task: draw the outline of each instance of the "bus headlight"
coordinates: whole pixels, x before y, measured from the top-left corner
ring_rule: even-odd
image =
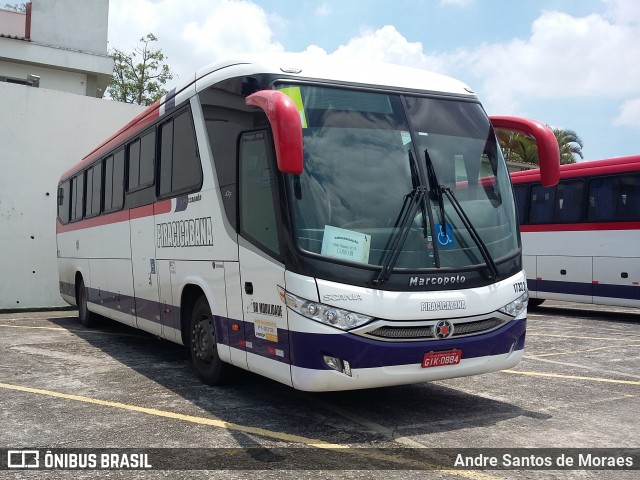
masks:
[[[520,297],[501,308],[499,311],[513,317],[516,317],[522,313],[526,309],[529,296],[528,292],[526,292],[520,296]]]
[[[344,330],[348,330],[359,327],[371,321],[373,317],[346,310],[316,302],[309,301],[285,291],[284,298],[286,305],[294,311],[307,318]]]

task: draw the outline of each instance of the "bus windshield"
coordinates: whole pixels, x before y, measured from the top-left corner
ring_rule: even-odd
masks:
[[[456,99],[410,96],[305,85],[282,84],[277,87],[292,98],[300,113],[303,130],[304,170],[301,175],[287,174],[287,193],[297,245],[304,251],[322,256],[331,261],[354,262],[377,266],[383,265],[390,249],[397,249],[394,268],[414,270],[438,268],[460,268],[488,264],[481,248],[496,262],[513,256],[519,249],[514,203],[507,170],[488,118],[479,103]],[[426,194],[399,245],[393,245],[410,197],[414,196],[420,187],[426,188]],[[463,210],[479,238],[474,237],[454,203]]]

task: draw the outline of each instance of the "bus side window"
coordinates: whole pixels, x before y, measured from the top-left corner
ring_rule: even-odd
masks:
[[[114,154],[113,171],[113,180],[112,203],[112,208],[117,210],[122,208],[124,203],[124,184],[125,162],[125,157],[124,148]]]
[[[529,213],[529,223],[534,224],[548,223],[552,221],[554,209],[555,187],[543,187],[539,185],[534,185],[531,189],[531,197]]]
[[[520,224],[527,224],[527,215],[528,185],[526,184],[522,184],[520,185],[514,185],[514,194],[516,202],[517,212],[518,219]]]
[[[113,185],[113,163],[114,165],[113,155],[111,155],[104,160],[104,211],[106,212],[111,211],[113,207],[112,203]]]
[[[88,218],[92,215],[93,191],[93,177],[94,171],[93,167],[86,170],[85,179],[86,190],[85,201],[85,214]]]
[[[613,221],[616,205],[615,192],[615,179],[611,178],[601,178],[599,179],[592,179],[589,183],[588,206],[588,221]]]
[[[584,182],[581,180],[574,180],[572,181],[563,181],[558,184],[556,189],[555,202],[554,221],[561,223],[576,223],[582,220]]]
[[[618,220],[636,220],[640,219],[640,175],[628,175],[620,178],[617,200],[616,216]]]
[[[128,186],[127,191],[132,191],[154,184],[155,135],[155,130],[152,130],[140,138],[132,142],[128,146]]]
[[[66,181],[59,187],[58,200],[58,216],[62,224],[68,223],[70,215],[70,181]]]
[[[186,111],[160,126],[159,133],[160,137],[159,172],[159,197],[194,191],[200,188],[203,177],[197,147],[193,123],[189,111]]]
[[[272,252],[279,254],[280,250],[278,236],[274,192],[275,182],[273,166],[273,160],[270,158],[266,133],[263,131],[242,134],[239,150],[240,184],[240,233],[247,235]]]
[[[71,208],[71,220],[74,221],[82,219],[83,215],[84,189],[84,171],[72,178],[71,183],[71,197],[72,201]]]

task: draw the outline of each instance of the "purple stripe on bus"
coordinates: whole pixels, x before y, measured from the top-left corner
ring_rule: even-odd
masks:
[[[591,283],[558,281],[527,279],[528,289],[533,292],[544,292],[571,295],[594,296],[599,297],[632,300],[640,300],[640,286],[604,284],[600,283],[596,284]]]

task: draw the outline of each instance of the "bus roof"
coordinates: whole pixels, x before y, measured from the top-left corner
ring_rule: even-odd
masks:
[[[394,64],[356,61],[352,59],[335,59],[324,56],[295,53],[272,54],[243,56],[234,59],[213,63],[199,70],[141,113],[89,153],[85,157],[62,174],[61,180],[65,180],[79,170],[110,151],[122,142],[139,132],[163,114],[165,105],[180,98],[180,102],[192,95],[207,88],[223,79],[252,74],[270,74],[281,75],[285,78],[293,78],[322,80],[366,87],[397,88],[475,98],[474,92],[462,82],[444,75],[419,69]]]
[[[350,59],[338,59],[321,55],[313,55],[298,53],[272,54],[243,56],[230,60],[211,64],[197,71],[195,78],[198,83],[198,91],[209,86],[206,77],[210,74],[234,66],[245,65],[253,72],[292,76],[367,86],[378,86],[425,91],[456,95],[473,96],[473,91],[463,82],[444,75],[420,69],[389,63],[357,61]]]
[[[631,156],[627,156],[579,162],[560,166],[560,179],[586,176],[611,174],[631,171],[640,171],[640,155],[635,155]],[[539,169],[533,169],[524,171],[516,172],[510,174],[511,179],[514,184],[539,182],[540,178],[540,173]]]

